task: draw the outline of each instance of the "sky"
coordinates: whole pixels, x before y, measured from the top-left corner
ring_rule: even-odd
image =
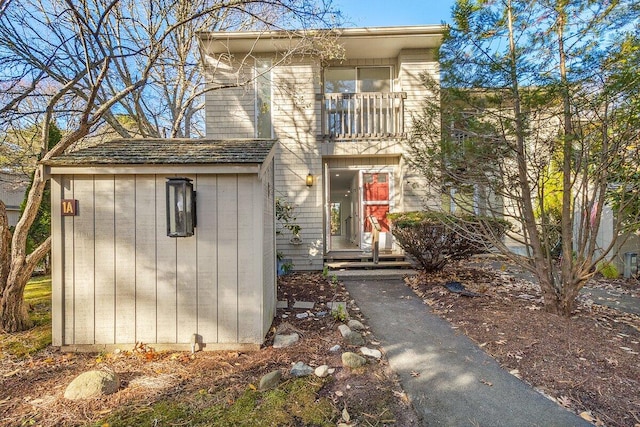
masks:
[[[443,22],[450,23],[451,8],[455,2],[454,0],[333,0],[334,6],[342,11],[344,17],[347,22],[346,27],[390,26],[419,25],[439,24]]]

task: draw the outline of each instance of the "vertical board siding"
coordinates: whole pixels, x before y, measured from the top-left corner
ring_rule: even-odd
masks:
[[[197,274],[196,270],[197,264],[196,240],[200,234],[197,225],[193,236],[175,239],[177,247],[176,259],[177,267],[176,276],[177,296],[176,294],[177,302],[176,320],[177,326],[177,343],[189,343],[193,334],[197,333]],[[194,189],[197,193],[197,179],[193,176],[186,176],[194,181]]]
[[[275,239],[276,238],[275,231],[274,198],[275,189],[273,187],[274,163],[272,159],[265,171],[262,181],[263,217],[262,219],[263,235],[263,290],[262,288],[263,295],[262,304],[263,308],[262,317],[262,330],[264,334],[269,329],[275,315],[276,301],[276,267],[275,262],[276,258]]]
[[[157,341],[156,312],[157,297],[156,292],[156,228],[165,227],[165,222],[156,223],[156,212],[158,204],[164,202],[164,196],[160,199],[156,200],[156,181],[155,176],[135,176],[135,183],[135,315],[135,340],[148,343]]]
[[[95,342],[102,343],[115,343],[115,263],[114,202],[114,176],[95,176],[94,186],[95,190],[95,294]]]
[[[218,222],[217,203],[217,191],[218,185],[216,176],[198,177],[197,184],[197,280],[198,285],[197,312],[198,333],[204,342],[218,342],[218,329],[217,325],[218,309],[217,283],[218,235],[217,226]]]
[[[74,217],[70,216],[66,216],[61,218],[61,229],[63,252],[62,261],[64,270],[63,275],[63,296],[64,300],[63,313],[63,326],[64,330],[63,337],[63,343],[68,345],[73,344],[75,317],[74,311],[75,307],[74,290],[75,283],[74,274],[74,261],[75,257],[74,248]],[[62,185],[61,193],[61,198],[66,199],[73,199],[74,197],[72,177],[62,177],[61,181]]]
[[[216,205],[218,221],[218,274],[217,278],[218,284],[218,342],[224,343],[237,342],[238,336],[238,216],[238,175],[220,175],[218,179],[218,189]],[[250,260],[242,260],[248,263]]]
[[[157,288],[157,343],[175,343],[177,336],[177,326],[176,321],[177,306],[176,271],[176,239],[166,236],[166,219],[165,188],[166,178],[162,176],[156,176],[156,219],[157,226],[156,230],[157,248],[156,252],[157,262],[156,272]]]
[[[253,342],[260,339],[262,334],[261,315],[261,289],[255,285],[261,281],[260,269],[255,268],[262,265],[262,239],[260,223],[262,208],[262,199],[260,195],[259,179],[254,175],[238,175],[238,232],[237,236],[238,248],[238,256],[243,258],[237,260],[238,293],[237,297],[238,301],[237,308],[239,313],[238,318],[238,342]]]
[[[133,176],[129,175],[115,176],[114,198],[116,255],[115,282],[116,293],[115,308],[115,318],[116,341],[120,342],[131,343],[136,341],[135,327],[136,303],[135,277],[133,273],[136,267],[136,222],[135,191]]]
[[[94,270],[95,266],[94,251],[95,231],[94,200],[94,185],[93,176],[87,176],[75,175],[74,180],[74,196],[78,201],[78,212],[74,219],[74,288],[74,333],[73,344],[93,344],[95,340],[95,280]]]
[[[197,226],[193,237],[171,238],[166,235],[165,175],[83,175],[54,177],[52,188],[53,201],[54,255],[54,343],[59,345],[156,343],[161,344],[187,344],[195,332],[204,343],[260,343],[271,323],[275,308],[275,272],[273,163],[265,171],[262,181],[256,174],[204,175],[192,176],[197,194]],[[78,216],[61,217],[59,202],[61,198],[78,199]]]
[[[52,283],[52,306],[51,310],[52,318],[52,346],[60,346],[64,344],[63,336],[64,332],[64,274],[64,251],[63,246],[64,242],[63,235],[61,209],[62,189],[61,177],[51,178],[51,228],[52,232],[51,257]]]

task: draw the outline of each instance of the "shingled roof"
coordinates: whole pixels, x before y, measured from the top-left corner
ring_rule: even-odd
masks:
[[[53,166],[110,165],[133,165],[188,164],[196,165],[209,164],[258,164],[264,162],[275,143],[275,140],[245,140],[175,139],[118,139],[58,156],[42,162],[43,164]]]

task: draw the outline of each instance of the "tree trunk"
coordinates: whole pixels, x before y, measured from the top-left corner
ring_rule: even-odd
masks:
[[[0,311],[3,315],[0,319],[0,329],[8,333],[22,331],[31,328],[33,324],[28,314],[27,308],[24,301],[23,294],[26,280],[23,285],[14,281],[7,286],[0,301]]]
[[[11,234],[9,227],[5,204],[0,199],[0,300],[2,298],[9,274],[10,268],[10,262]]]

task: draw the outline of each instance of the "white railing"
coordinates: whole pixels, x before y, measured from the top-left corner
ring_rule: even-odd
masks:
[[[398,137],[404,135],[404,100],[407,94],[403,92],[388,93],[372,92],[365,92],[361,93],[328,93],[320,95],[322,106],[322,136],[331,139],[340,139]]]

